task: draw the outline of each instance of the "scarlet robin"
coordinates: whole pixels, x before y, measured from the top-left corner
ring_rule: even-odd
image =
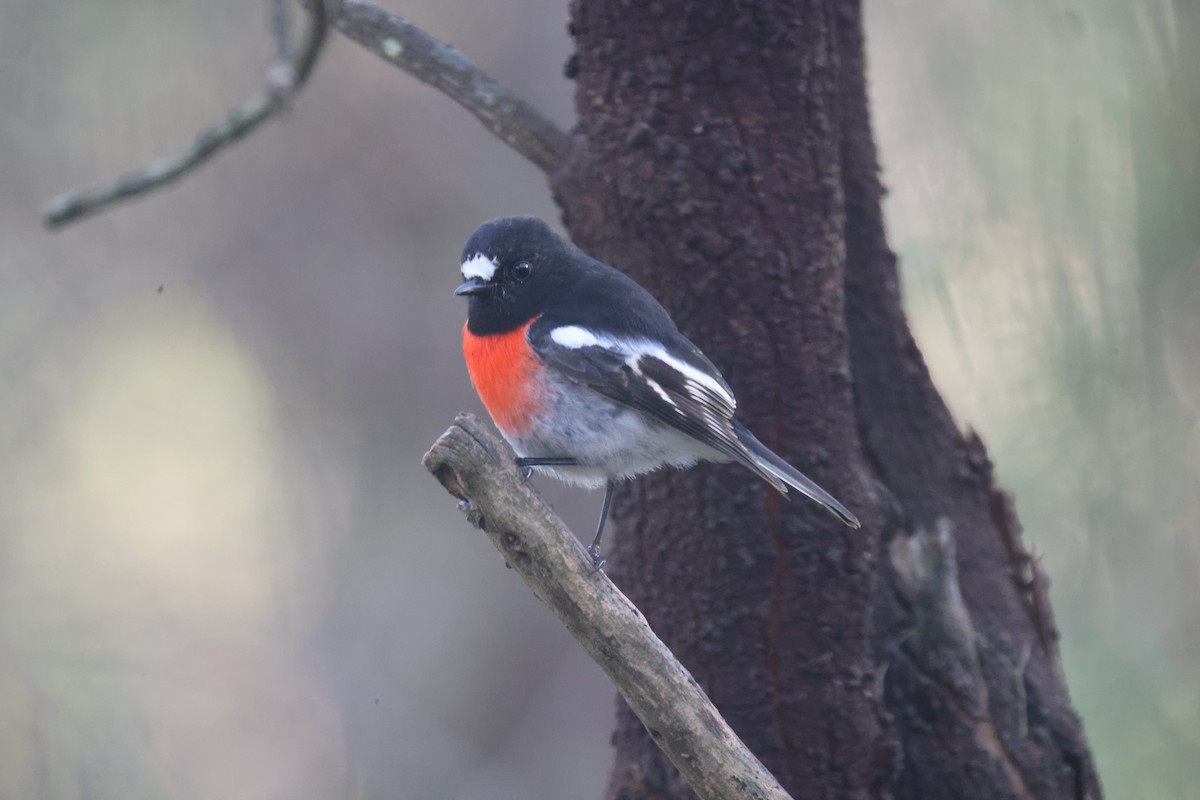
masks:
[[[463,282],[455,291],[470,298],[463,346],[470,378],[496,426],[517,453],[517,466],[546,473],[571,484],[606,489],[595,537],[587,549],[598,569],[604,565],[599,548],[616,481],[670,465],[683,468],[700,461],[737,461],[787,496],[792,489],[816,501],[850,527],[859,528],[858,519],[831,495],[766,447],[735,416],[737,404],[733,393],[712,362],[680,332],[663,307],[649,293],[623,273],[592,258],[535,217],[503,217],[482,224],[468,239],[460,259]]]

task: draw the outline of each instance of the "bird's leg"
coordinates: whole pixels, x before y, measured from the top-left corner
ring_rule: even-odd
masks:
[[[578,466],[578,462],[575,458],[569,457],[517,457],[515,460],[516,466],[524,471],[524,479],[528,480],[532,477],[533,471],[533,467],[540,466]]]
[[[586,549],[593,561],[594,567],[593,572],[601,571],[607,560],[601,556],[599,548],[604,528],[615,489],[615,481],[609,479],[607,483],[599,520],[593,541]]]

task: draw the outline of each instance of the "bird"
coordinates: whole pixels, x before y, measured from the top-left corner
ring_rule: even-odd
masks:
[[[536,216],[505,216],[483,223],[468,237],[459,263],[463,281],[454,294],[468,298],[467,320],[463,330],[464,355],[471,382],[500,433],[512,447],[526,480],[536,471],[577,486],[606,489],[595,534],[587,550],[597,572],[607,563],[600,553],[601,540],[617,482],[667,466],[686,468],[700,461],[737,462],[786,496],[795,491],[813,500],[854,529],[861,523],[833,496],[769,449],[737,417],[737,399],[715,365],[679,330],[663,306],[641,286],[619,270],[591,257]]]

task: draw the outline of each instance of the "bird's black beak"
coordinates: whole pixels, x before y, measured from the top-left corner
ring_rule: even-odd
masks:
[[[457,296],[479,294],[488,290],[489,285],[477,278],[473,278],[459,285],[453,293]]]

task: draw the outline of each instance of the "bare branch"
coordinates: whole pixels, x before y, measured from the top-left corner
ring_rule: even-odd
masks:
[[[473,64],[466,56],[396,15],[388,13],[369,0],[327,0],[334,10],[333,25],[342,33],[413,76],[440,91],[472,113],[491,132],[549,175],[564,166],[574,146],[570,136]],[[225,120],[199,133],[189,147],[120,177],[114,183],[65,194],[50,200],[44,212],[44,224],[53,230],[121,201],[141,195],[177,180],[232,143],[246,136],[286,105],[305,83],[320,51],[327,31],[329,13],[323,0],[301,0],[309,11],[309,24],[304,43],[294,58],[285,57],[289,50],[284,0],[271,0],[271,25],[280,60],[269,70],[265,88],[229,113]]]
[[[328,26],[324,0],[306,0],[309,20],[303,44],[294,58],[278,62],[269,70],[265,88],[233,110],[223,121],[200,132],[190,146],[179,152],[156,160],[138,170],[125,174],[111,184],[62,195],[48,202],[44,214],[44,224],[53,230],[118,202],[144,194],[176,180],[205,162],[227,146],[246,136],[285,106],[302,87],[311,73],[326,37]]]
[[[480,69],[463,54],[451,46],[436,39],[401,17],[388,12],[369,0],[344,0],[334,18],[334,25],[338,31],[414,77],[440,91],[472,113],[491,132],[546,173],[552,174],[564,165],[573,147],[571,137]]]
[[[655,740],[701,798],[728,800],[785,800],[790,796],[728,726],[696,682],[650,628],[640,611],[616,588],[604,573],[593,571],[591,558],[554,512],[518,474],[511,450],[470,415],[461,415],[425,456],[422,462],[481,527],[505,559],[605,671]]]
[[[291,28],[291,5],[288,0],[268,0],[269,23],[276,45],[276,61],[281,62],[290,61],[292,56]],[[324,13],[328,13],[327,7]]]

